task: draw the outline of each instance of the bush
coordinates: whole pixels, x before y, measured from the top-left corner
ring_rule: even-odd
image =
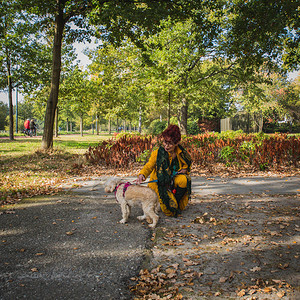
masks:
[[[220,159],[226,163],[226,165],[229,165],[236,159],[235,150],[233,147],[229,146],[224,146],[220,151],[219,155]]]
[[[188,120],[187,126],[187,130],[188,134],[192,135],[196,135],[201,133],[200,129],[198,125],[197,121],[193,120]]]
[[[276,134],[272,135],[260,134],[245,134],[241,132],[229,132],[221,134],[211,133],[201,134],[194,136],[184,136],[181,142],[182,146],[190,153],[194,165],[203,166],[208,166],[215,165],[221,162],[227,166],[232,165],[241,167],[246,165],[259,170],[264,170],[268,168],[299,166],[300,154],[300,136],[289,136],[285,134]],[[105,141],[93,148],[91,146],[86,154],[87,160],[93,163],[104,164],[108,166],[123,167],[127,167],[132,163],[140,162],[145,163],[148,159],[150,154],[155,147],[159,146],[158,138],[150,136],[135,136],[129,137],[125,135],[121,138]]]
[[[167,121],[154,120],[150,125],[147,130],[147,133],[151,135],[158,135],[164,131],[167,127]]]

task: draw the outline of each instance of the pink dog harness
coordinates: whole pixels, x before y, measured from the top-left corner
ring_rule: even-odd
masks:
[[[125,182],[127,183],[120,183],[115,189],[115,196],[117,192],[117,191],[120,186],[124,184],[123,191],[123,197],[125,197],[125,193],[127,189],[130,185],[133,185],[129,182]]]

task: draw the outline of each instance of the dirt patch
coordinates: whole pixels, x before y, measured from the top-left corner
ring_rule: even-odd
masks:
[[[135,294],[137,299],[300,299],[300,270],[299,266],[300,244],[300,228],[299,195],[218,195],[202,197],[198,195],[192,195],[192,200],[187,210],[183,211],[182,216],[176,218],[166,218],[161,214],[159,225],[153,234],[153,256],[147,267],[141,271],[139,276],[132,279],[131,289]]]

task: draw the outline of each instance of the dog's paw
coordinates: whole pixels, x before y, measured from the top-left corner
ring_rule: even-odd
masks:
[[[122,224],[123,224],[127,222],[125,219],[122,219],[118,222]]]
[[[145,218],[147,219],[146,220],[148,224],[152,224],[153,222],[153,221],[149,216]]]
[[[136,218],[140,221],[142,221],[146,219],[146,216],[144,215],[140,216],[139,216]]]
[[[152,223],[153,224],[149,224],[147,225],[151,228],[155,228],[156,224]]]

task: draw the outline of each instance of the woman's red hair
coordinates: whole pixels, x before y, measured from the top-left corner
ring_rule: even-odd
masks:
[[[162,134],[161,134],[164,139],[171,139],[171,141],[175,144],[179,143],[181,139],[181,135],[179,127],[176,125],[169,125],[168,128],[163,131]]]

